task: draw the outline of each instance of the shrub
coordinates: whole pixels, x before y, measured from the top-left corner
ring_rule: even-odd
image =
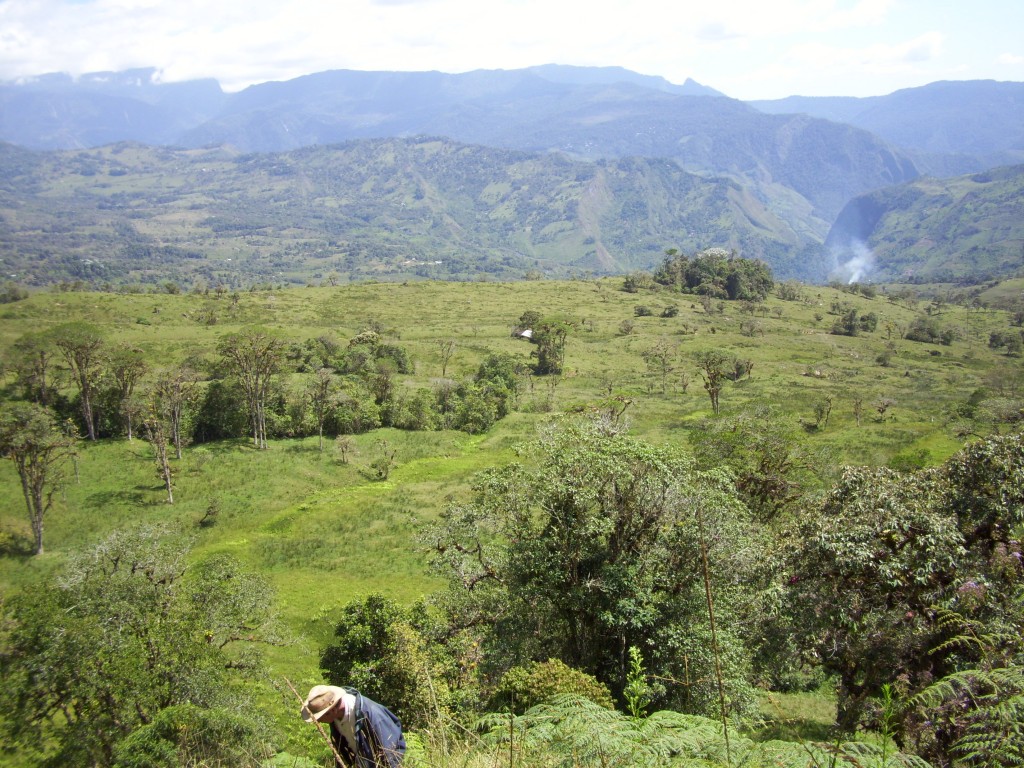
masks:
[[[588,674],[568,666],[558,659],[550,659],[545,662],[532,662],[526,666],[513,667],[501,679],[493,701],[493,709],[508,709],[518,714],[561,694],[574,694],[582,696],[608,709],[615,709],[609,688]]]

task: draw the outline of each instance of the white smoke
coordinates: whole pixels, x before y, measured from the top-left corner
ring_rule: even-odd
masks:
[[[835,254],[837,266],[833,274],[834,279],[850,284],[863,281],[875,268],[875,258],[873,253],[866,243],[860,240],[852,240],[848,246]],[[845,257],[845,261],[841,260]]]

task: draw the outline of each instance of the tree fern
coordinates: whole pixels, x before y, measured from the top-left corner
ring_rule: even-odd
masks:
[[[756,743],[730,730],[730,748],[727,752],[725,734],[721,723],[704,717],[667,711],[656,712],[647,718],[636,718],[600,706],[580,696],[564,695],[534,707],[510,722],[510,715],[490,715],[478,722],[477,728],[485,733],[484,742],[497,754],[504,752],[517,755],[519,762],[509,761],[513,765],[554,768],[748,768],[930,768],[922,759],[855,742],[840,745],[816,744],[777,741]]]
[[[956,612],[945,610],[940,612],[940,624],[955,633],[941,648],[969,648],[980,660],[970,667],[948,674],[910,699],[911,705],[928,714],[927,725],[950,734],[948,752],[961,765],[983,768],[1006,768],[1024,765],[1024,675],[1019,634],[996,630],[983,631],[978,622],[971,621]]]

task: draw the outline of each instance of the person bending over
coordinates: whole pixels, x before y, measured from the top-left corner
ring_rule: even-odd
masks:
[[[399,768],[405,753],[406,746],[399,718],[384,706],[362,695],[353,688],[319,684],[311,689],[299,713],[306,722],[316,721],[329,725],[332,743],[345,762],[336,762],[339,768]]]

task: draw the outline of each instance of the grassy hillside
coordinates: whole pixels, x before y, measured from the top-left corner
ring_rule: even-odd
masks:
[[[469,377],[488,353],[502,350],[528,361],[530,345],[509,335],[512,324],[526,310],[569,315],[580,323],[569,339],[563,377],[524,377],[516,411],[486,433],[377,431],[355,437],[355,455],[345,464],[329,442],[321,454],[315,438],[273,440],[268,451],[255,451],[245,438],[188,447],[176,470],[175,505],[167,505],[148,443],[115,438],[82,445],[76,474],[47,518],[46,555],[27,555],[28,526],[16,474],[10,461],[0,465],[0,591],[27,590],[71,555],[119,528],[147,521],[170,521],[194,532],[196,558],[227,551],[264,573],[276,587],[278,604],[295,642],[271,653],[271,684],[287,676],[299,687],[318,681],[318,652],[328,638],[340,605],[375,591],[409,604],[440,586],[427,569],[416,534],[453,498],[465,493],[475,471],[512,460],[515,448],[553,414],[597,407],[610,393],[630,402],[626,413],[634,434],[654,443],[687,445],[690,432],[711,413],[693,355],[715,348],[753,363],[750,375],[726,384],[721,400],[726,418],[758,403],[775,405],[783,423],[801,429],[809,446],[831,450],[835,464],[937,463],[962,445],[953,432],[952,411],[981,386],[1019,378],[1019,362],[985,346],[990,331],[1007,329],[1007,313],[945,307],[935,320],[957,337],[946,347],[899,338],[925,306],[821,288],[803,288],[803,300],[783,301],[774,297],[752,315],[735,302],[710,304],[710,314],[694,297],[655,291],[623,292],[621,279],[558,282],[361,284],[239,294],[236,302],[211,295],[119,295],[99,293],[40,293],[0,309],[0,349],[7,350],[22,334],[80,318],[102,327],[108,339],[142,347],[154,368],[197,354],[213,357],[218,338],[247,324],[262,323],[297,341],[327,333],[348,339],[375,321],[415,359],[415,372],[402,380],[403,387],[432,386],[442,374],[438,341],[456,341],[448,377]],[[831,335],[836,302],[878,315],[877,329],[854,337]],[[300,742],[293,700],[267,685],[265,705]],[[370,480],[365,470],[384,440],[396,451],[396,466],[386,481]],[[660,342],[675,350],[667,380],[646,367],[643,353]],[[824,428],[812,428],[816,406],[831,397],[831,415]],[[212,503],[221,509],[215,526],[197,525]],[[857,399],[864,404],[859,426],[853,408]],[[679,307],[675,317],[660,317],[668,306]],[[882,414],[873,406],[884,399],[892,401]],[[294,392],[303,377],[288,373]],[[636,306],[646,306],[653,314],[638,316]]]

